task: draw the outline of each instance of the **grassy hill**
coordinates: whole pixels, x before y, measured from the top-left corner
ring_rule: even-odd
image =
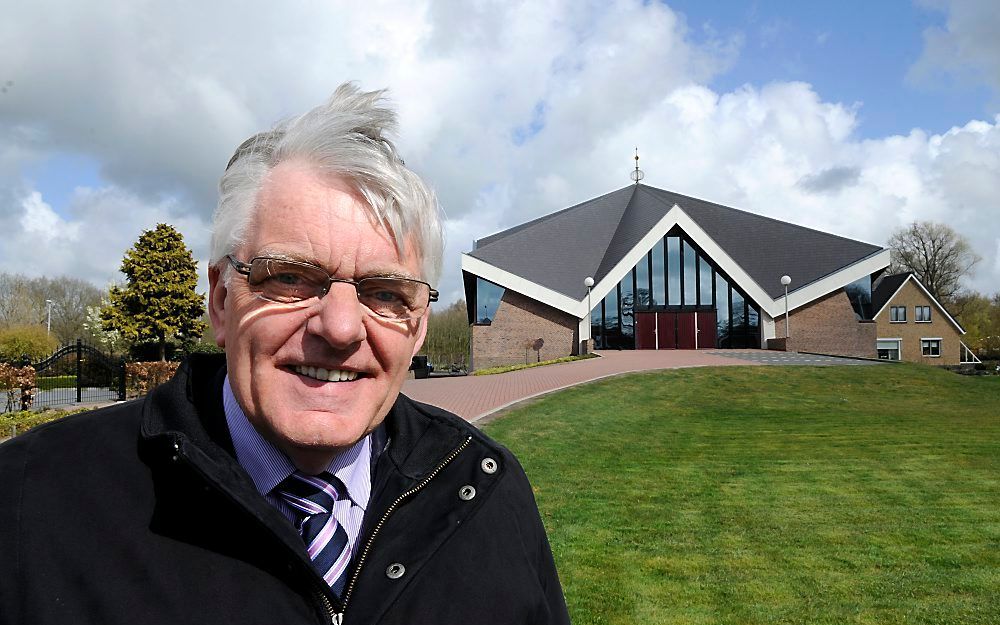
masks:
[[[633,375],[577,387],[534,402],[489,425],[486,430],[518,454],[536,490],[575,624],[692,623],[754,624],[759,623],[1000,623],[1000,378],[970,378],[919,365],[871,367],[738,367],[691,369]]]

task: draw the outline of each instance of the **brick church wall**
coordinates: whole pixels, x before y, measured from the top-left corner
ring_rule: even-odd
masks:
[[[508,289],[504,294],[490,325],[472,325],[472,369],[481,369],[496,366],[534,362],[540,355],[541,361],[574,354],[579,320],[570,315]],[[545,343],[538,354],[530,346],[540,337]]]
[[[846,292],[841,289],[791,312],[789,316],[790,330],[786,348],[790,351],[806,352],[853,357],[876,358],[877,354],[876,345],[877,326],[874,322],[858,321]],[[775,332],[778,339],[785,338],[784,314],[775,317]]]

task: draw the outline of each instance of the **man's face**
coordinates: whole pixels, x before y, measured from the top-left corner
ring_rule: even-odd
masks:
[[[334,283],[325,297],[291,305],[268,302],[251,292],[244,276],[232,272],[228,289],[216,269],[210,272],[210,312],[218,343],[226,348],[229,378],[236,398],[257,430],[286,454],[301,470],[323,470],[338,450],[357,441],[381,422],[395,400],[414,354],[420,349],[426,329],[426,319],[395,323],[364,311],[351,284]],[[290,161],[275,166],[262,188],[245,244],[234,256],[245,263],[258,256],[272,256],[304,261],[324,268],[335,278],[354,279],[382,275],[422,278],[420,259],[407,244],[405,258],[399,256],[393,238],[375,223],[364,203],[342,181],[318,174],[305,163]],[[309,368],[346,371],[353,380],[332,382],[317,379]]]

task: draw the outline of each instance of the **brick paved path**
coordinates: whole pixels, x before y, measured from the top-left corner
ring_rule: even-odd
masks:
[[[605,351],[599,352],[603,357],[557,364],[494,375],[435,378],[406,380],[401,391],[413,399],[441,407],[473,422],[496,411],[526,399],[593,380],[629,372],[688,367],[734,365],[746,366],[759,364],[736,358],[700,351],[677,350],[647,351]]]

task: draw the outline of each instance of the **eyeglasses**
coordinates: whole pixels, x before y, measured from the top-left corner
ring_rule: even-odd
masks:
[[[288,304],[325,296],[333,283],[348,283],[354,286],[360,303],[377,316],[396,321],[405,321],[419,318],[425,313],[430,303],[438,300],[439,292],[430,287],[428,283],[413,279],[393,277],[369,277],[356,280],[334,278],[323,268],[303,262],[266,257],[255,257],[248,263],[241,262],[230,255],[226,257],[237,272],[247,277],[250,291],[269,301]]]

